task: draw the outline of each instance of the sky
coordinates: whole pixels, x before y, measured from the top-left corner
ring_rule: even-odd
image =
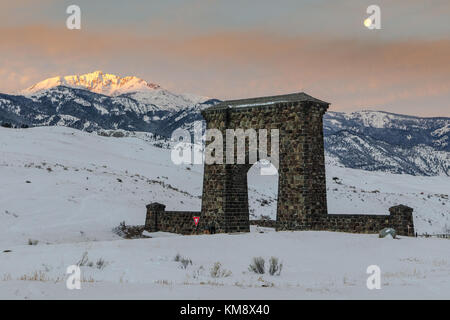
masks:
[[[317,98],[331,103],[330,110],[337,111],[375,110],[423,116],[450,116],[450,2],[446,0],[400,0],[392,1],[370,0],[278,0],[164,0],[91,1],[83,0],[20,0],[0,2],[0,93],[14,93],[48,77],[87,73],[97,70],[123,76],[134,75],[178,93],[190,93],[222,99],[234,99],[291,93],[303,91]],[[370,4],[379,5],[381,12],[381,30],[368,30],[362,22],[371,15],[365,11]],[[75,4],[81,8],[81,30],[70,30],[66,28],[67,6]]]

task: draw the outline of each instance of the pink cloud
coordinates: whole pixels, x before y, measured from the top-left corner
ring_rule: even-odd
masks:
[[[325,36],[286,36],[256,32],[222,32],[201,36],[183,36],[173,30],[166,30],[165,36],[151,37],[141,37],[125,30],[105,34],[52,28],[44,26],[29,27],[0,29],[0,48],[5,58],[0,63],[1,75],[9,74],[9,77],[0,77],[0,91],[14,91],[50,76],[86,72],[98,69],[113,73],[136,74],[150,81],[158,82],[167,88],[181,92],[191,92],[221,98],[236,98],[304,91],[330,102],[335,110],[351,110],[367,107],[375,108],[388,106],[393,110],[407,110],[408,105],[416,104],[415,99],[429,98],[429,105],[423,112],[443,115],[448,114],[449,106],[441,103],[450,97],[450,63],[450,39],[430,41],[423,40],[396,42],[376,42],[364,40],[330,38]]]

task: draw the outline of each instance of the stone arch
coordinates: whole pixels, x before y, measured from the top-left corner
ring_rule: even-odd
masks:
[[[279,184],[277,210],[277,230],[297,230],[311,227],[314,215],[327,215],[323,139],[322,118],[329,105],[304,93],[286,95],[230,101],[226,101],[210,108],[203,110],[202,114],[206,121],[206,128],[220,130],[225,138],[227,129],[266,129],[268,133],[273,129],[279,129]],[[253,163],[237,164],[227,164],[225,158],[228,139],[223,138],[223,163],[205,164],[202,205],[202,220],[205,226],[215,224],[217,232],[249,232],[247,172]],[[270,134],[267,141],[271,146],[272,141]],[[246,160],[249,159],[247,144],[246,149]],[[270,146],[267,152],[271,157]]]

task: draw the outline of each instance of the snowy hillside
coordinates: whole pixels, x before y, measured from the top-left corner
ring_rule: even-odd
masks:
[[[112,138],[62,127],[41,127],[28,129],[12,129],[0,128],[0,174],[3,182],[0,186],[0,242],[6,244],[23,244],[30,238],[36,238],[43,242],[53,243],[92,240],[110,240],[116,237],[110,230],[124,220],[129,224],[143,224],[145,217],[145,204],[156,201],[166,204],[168,210],[200,210],[202,187],[202,165],[191,165],[177,166],[170,161],[170,150],[154,147],[151,143],[138,138]],[[445,226],[450,226],[450,202],[448,198],[450,187],[450,178],[442,176],[432,177],[418,177],[327,166],[326,171],[327,177],[328,205],[330,213],[353,213],[386,214],[389,207],[398,204],[405,204],[414,208],[415,223],[419,233],[442,233]],[[277,176],[260,176],[258,170],[251,168],[249,175],[250,198],[249,202],[252,218],[268,216],[275,220],[276,209]]]
[[[124,240],[111,231],[123,220],[129,225],[143,224],[145,219],[145,204],[156,201],[166,204],[168,210],[201,210],[202,165],[178,166],[171,163],[169,150],[155,147],[142,137],[107,137],[63,127],[40,127],[28,129],[0,129],[0,298],[14,299],[59,298],[69,299],[112,298],[192,299],[245,298],[287,299],[310,298],[443,298],[449,295],[449,241],[444,239],[403,238],[399,241],[380,239],[375,235],[358,235],[324,232],[275,232],[271,229],[253,227],[250,234],[201,236],[178,236],[161,233],[151,234],[151,239]],[[450,225],[449,198],[450,178],[442,176],[432,177],[417,177],[326,166],[329,213],[387,213],[388,207],[401,203],[414,207],[414,222],[419,232],[440,233]],[[254,166],[249,172],[250,204],[253,219],[263,215],[275,218],[277,176],[260,176]],[[248,266],[252,256],[277,257],[284,263],[281,276],[258,275],[248,272]],[[82,266],[82,290],[66,290],[66,266],[78,263],[85,251],[93,266]],[[368,291],[366,287],[366,267],[371,264],[379,264],[383,273],[383,290]],[[212,277],[211,269],[218,260],[231,275],[224,277]],[[193,261],[185,270],[173,258],[178,253]],[[100,259],[105,263],[96,267]]]
[[[450,175],[450,118],[425,118],[373,111],[361,111],[350,113],[327,112],[324,118],[324,131],[326,155],[342,166],[373,171],[380,171],[396,173],[406,173],[416,175]]]

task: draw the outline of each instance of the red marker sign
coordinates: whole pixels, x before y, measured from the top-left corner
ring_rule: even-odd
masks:
[[[196,226],[197,226],[199,221],[200,217],[193,217],[195,225]]]

